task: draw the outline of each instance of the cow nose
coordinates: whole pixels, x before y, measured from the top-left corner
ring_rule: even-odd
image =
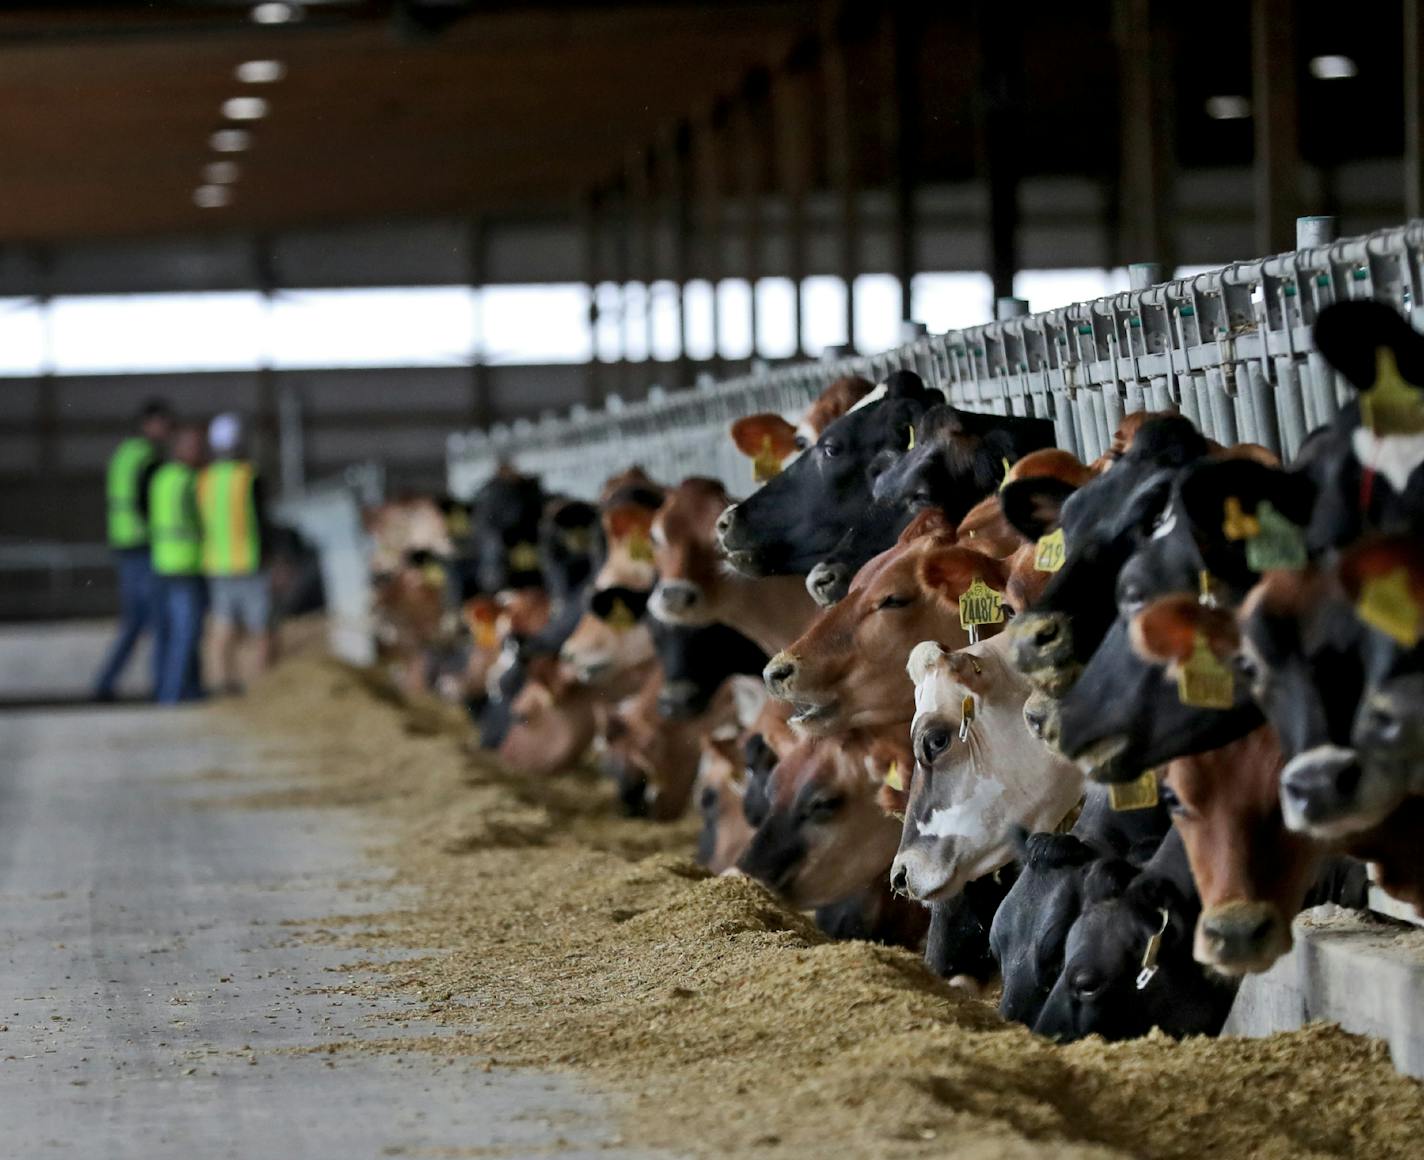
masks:
[[[776,655],[768,662],[763,671],[763,679],[768,692],[778,697],[789,691],[796,675],[797,665],[793,657],[784,652]]]
[[[1264,970],[1289,948],[1286,924],[1279,908],[1268,902],[1233,902],[1207,912],[1200,919],[1195,953],[1197,960],[1227,973],[1240,974]]]
[[[658,600],[664,610],[674,615],[687,613],[698,603],[700,595],[699,590],[692,584],[685,582],[663,580],[658,587]]]
[[[906,866],[897,859],[892,865],[890,881],[892,892],[900,896],[909,897],[908,880],[908,872]]]
[[[1353,750],[1330,746],[1319,746],[1296,755],[1286,765],[1281,774],[1280,787],[1282,813],[1290,830],[1305,830],[1314,825],[1329,821],[1349,812],[1358,799],[1361,782],[1361,770]]]
[[[851,570],[844,564],[823,561],[815,566],[807,576],[806,585],[808,592],[819,606],[827,607],[842,600],[848,592],[851,576]]]
[[[1071,631],[1067,616],[1058,612],[1041,613],[1030,612],[1017,617],[1009,629],[1011,636],[1011,660],[1020,671],[1030,676],[1064,667],[1071,659]]]
[[[1023,711],[1024,720],[1031,733],[1051,749],[1056,749],[1059,737],[1059,710],[1057,701],[1036,690],[1026,700]]]

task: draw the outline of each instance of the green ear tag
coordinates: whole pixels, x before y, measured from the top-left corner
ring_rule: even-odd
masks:
[[[960,626],[965,629],[987,624],[1003,623],[1004,617],[1002,602],[1002,593],[989,587],[981,578],[976,577],[969,587],[959,599]]]
[[[1115,811],[1126,811],[1154,807],[1157,803],[1159,796],[1159,787],[1156,769],[1149,769],[1138,778],[1129,782],[1109,785],[1109,800],[1110,808]]]
[[[1420,608],[1410,590],[1408,570],[1401,566],[1391,571],[1372,578],[1363,587],[1355,610],[1360,620],[1395,640],[1406,648],[1411,648],[1418,643],[1420,636]]]
[[[1299,571],[1305,568],[1308,559],[1303,529],[1278,512],[1269,502],[1263,500],[1257,505],[1256,518],[1260,530],[1246,542],[1246,564],[1252,571],[1283,570]]]
[[[1197,632],[1194,637],[1193,653],[1180,666],[1177,674],[1179,699],[1182,704],[1199,708],[1230,709],[1234,701],[1234,685],[1232,671],[1214,656],[1203,633]]]
[[[616,632],[625,632],[633,628],[637,622],[636,618],[626,604],[620,599],[615,599],[605,622]]]
[[[1066,546],[1063,529],[1059,528],[1039,538],[1036,545],[1034,560],[1035,569],[1042,572],[1055,573],[1062,568],[1066,557]]]

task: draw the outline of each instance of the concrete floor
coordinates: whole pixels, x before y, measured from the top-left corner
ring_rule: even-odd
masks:
[[[362,857],[362,824],[345,812],[210,808],[213,796],[234,792],[233,782],[212,772],[252,769],[253,754],[201,736],[198,712],[145,709],[0,712],[0,1153],[13,1157],[163,1158],[623,1155],[604,1100],[564,1076],[482,1070],[482,1061],[414,1052],[401,1055],[291,1053],[352,1038],[433,1033],[435,1028],[393,1028],[370,1018],[401,1003],[314,992],[345,980],[335,969],[359,953],[300,941],[293,921],[384,910],[401,903],[381,870]]]

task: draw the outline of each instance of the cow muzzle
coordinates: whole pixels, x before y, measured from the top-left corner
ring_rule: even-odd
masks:
[[[852,577],[851,569],[844,564],[824,561],[815,566],[806,578],[806,589],[819,607],[828,607],[837,603],[847,595]]]
[[[1059,696],[1066,692],[1076,678],[1079,666],[1073,663],[1071,623],[1067,614],[1056,612],[1028,612],[1016,618],[1007,630],[1010,636],[1010,660],[1035,686],[1052,695]]]
[[[1279,907],[1269,902],[1236,901],[1223,904],[1203,913],[1198,922],[1195,936],[1194,956],[1197,961],[1224,975],[1237,976],[1264,971],[1291,948],[1290,926]]]
[[[715,532],[718,547],[734,571],[748,577],[755,578],[763,574],[756,550],[747,541],[744,522],[738,518],[738,505],[734,504],[727,507],[718,518],[715,525]]]
[[[957,894],[961,888],[955,866],[958,860],[952,856],[952,852],[941,849],[931,854],[921,848],[903,848],[895,857],[890,870],[890,884],[893,892],[906,898],[923,902],[937,901]]]
[[[1393,803],[1380,778],[1365,778],[1354,750],[1330,745],[1322,745],[1303,751],[1290,759],[1281,772],[1280,797],[1282,813],[1287,828],[1319,838],[1334,838],[1369,827],[1380,820]]]
[[[663,579],[654,589],[649,598],[649,610],[658,620],[675,624],[696,622],[699,618],[699,614],[705,604],[705,598],[701,587],[688,581]]]
[[[799,686],[802,672],[799,660],[790,653],[782,652],[773,657],[765,667],[762,674],[765,687],[771,696],[792,703],[798,711],[790,718],[791,723],[814,729],[834,716],[836,712],[835,700],[810,696]]]
[[[1040,690],[1036,690],[1026,699],[1023,710],[1023,719],[1030,732],[1049,749],[1055,752],[1059,751],[1061,712],[1058,702],[1053,698]]]

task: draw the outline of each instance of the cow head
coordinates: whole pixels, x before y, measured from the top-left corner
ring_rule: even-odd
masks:
[[[911,372],[897,372],[843,416],[829,425],[812,447],[741,503],[731,506],[718,518],[717,531],[720,548],[735,568],[746,575],[807,574],[816,563],[832,553],[845,533],[865,516],[872,503],[872,465],[883,450],[902,450],[914,423],[927,407],[943,400]]]
[[[1082,779],[1072,764],[1055,757],[1031,737],[1021,716],[1030,685],[1005,659],[1002,639],[997,638],[953,652],[932,641],[920,643],[910,655],[908,669],[915,686],[916,711],[911,731],[915,762],[899,848],[890,877],[894,889],[925,901],[940,901],[958,894],[967,882],[996,870],[1013,858],[1013,835],[1018,828],[1047,829],[1056,825],[1081,797]]]
[[[769,662],[763,674],[770,694],[800,707],[795,723],[808,731],[830,733],[906,720],[912,713],[912,694],[903,677],[903,666],[915,644],[933,638],[957,648],[969,642],[960,622],[959,601],[975,580],[982,580],[991,590],[1002,591],[1006,574],[1002,563],[953,544],[945,535],[926,534],[897,545],[861,568],[846,599],[822,612],[800,638]]]
[[[851,896],[883,876],[893,856],[901,824],[883,812],[875,799],[879,780],[868,771],[866,756],[847,746],[819,738],[807,738],[783,754],[768,778],[766,811],[737,867],[781,894],[797,909],[815,908]]]
[[[716,540],[716,521],[731,501],[720,481],[692,476],[670,490],[650,524],[653,561],[659,580],[651,598],[650,609],[657,619],[673,624],[700,625],[715,621],[729,584],[736,582],[727,575]]]
[[[1030,612],[1017,618],[1013,631],[1013,660],[1036,686],[1056,697],[1069,689],[1107,632],[1115,615],[1113,580],[1138,544],[1148,535],[1169,496],[1174,471],[1206,454],[1206,442],[1186,418],[1164,417],[1144,423],[1127,451],[1107,469],[1080,487],[1056,477],[1032,477],[1010,482],[1000,497],[1006,519],[1033,543],[1051,534],[1062,533],[1062,561]]]
[[[546,587],[555,600],[567,600],[592,576],[603,551],[599,513],[593,505],[580,501],[567,500],[554,503],[547,508],[539,525],[538,544],[542,573]]]
[[[721,624],[693,627],[672,626],[653,621],[649,624],[664,679],[658,702],[659,713],[666,719],[687,719],[704,713],[714,696],[728,679],[738,675],[759,675],[766,662],[765,653],[740,633]]]
[[[1279,805],[1281,757],[1273,729],[1264,726],[1242,740],[1217,750],[1174,760],[1167,767],[1162,793],[1185,847],[1202,905],[1194,942],[1194,958],[1225,976],[1263,971],[1291,948],[1291,919],[1300,911],[1324,851],[1318,842],[1286,829]]]
[[[539,480],[505,466],[474,495],[470,540],[476,561],[476,582],[480,591],[492,593],[506,588],[541,585],[538,534],[546,496]]]
[[[713,874],[720,874],[734,866],[749,844],[754,830],[744,814],[744,799],[747,786],[747,772],[741,746],[736,738],[718,738],[706,733],[702,738],[696,786],[696,801],[702,824],[699,833],[697,860]]]
[[[560,655],[584,684],[607,686],[654,656],[653,638],[644,617],[648,595],[646,591],[622,587],[604,588],[591,594],[585,614],[561,648]]]
[[[578,762],[595,737],[595,695],[568,679],[551,658],[539,658],[531,663],[523,685],[510,702],[510,723],[498,749],[502,761],[517,771],[543,776],[566,770]]]

